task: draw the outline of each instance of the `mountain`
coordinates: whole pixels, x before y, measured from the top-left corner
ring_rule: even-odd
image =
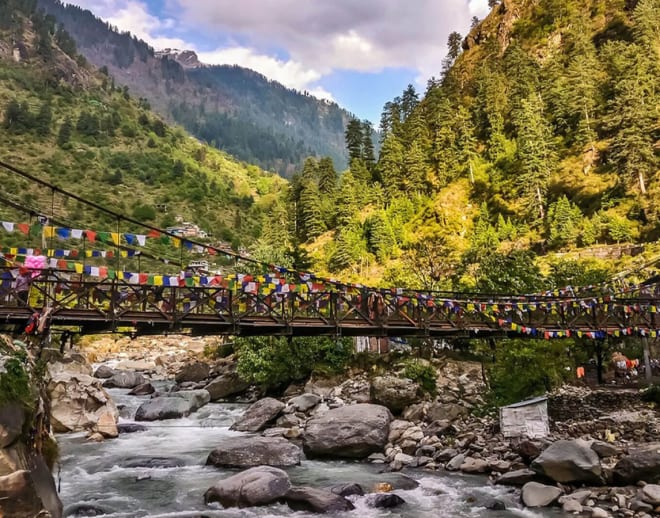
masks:
[[[201,143],[179,127],[168,126],[160,116],[147,108],[144,99],[134,99],[127,89],[115,85],[110,77],[96,69],[77,53],[75,43],[53,18],[34,11],[34,1],[12,0],[0,5],[0,125],[3,137],[0,141],[0,159],[84,198],[148,224],[164,228],[185,220],[202,229],[196,236],[202,240],[207,233],[211,242],[230,242],[235,248],[253,243],[261,235],[264,215],[272,209],[287,183],[280,177],[239,161],[223,152]],[[140,230],[125,221],[119,222],[46,188],[39,188],[0,168],[0,220],[14,222],[34,222],[36,215],[45,215],[59,225],[108,231],[134,232]],[[40,237],[3,232],[1,246],[43,246]],[[177,261],[189,256],[188,250],[157,245],[151,253]],[[54,246],[71,247],[65,242]]]
[[[99,68],[106,68],[117,84],[126,85],[134,95],[147,99],[152,107],[166,119],[179,123],[199,138],[242,159],[288,176],[310,155],[331,156],[340,170],[348,166],[344,142],[344,130],[351,115],[337,105],[285,87],[251,70],[236,66],[203,66],[192,52],[175,50],[155,51],[144,42],[107,24],[86,10],[54,0],[38,0],[38,7],[54,17],[74,39],[81,54]]]
[[[621,270],[660,261],[660,126],[660,0],[506,0],[494,3],[489,16],[475,24],[466,37],[456,33],[449,36],[447,57],[440,77],[431,80],[421,95],[411,86],[386,105],[380,123],[382,146],[376,163],[358,130],[350,140],[351,168],[334,186],[318,165],[311,164],[294,183],[290,204],[296,207],[292,225],[318,270],[364,282],[423,288],[527,292],[555,286],[594,284]],[[629,250],[642,254],[631,259]]]

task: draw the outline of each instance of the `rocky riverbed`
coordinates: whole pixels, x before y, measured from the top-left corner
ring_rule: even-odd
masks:
[[[544,515],[620,516],[644,518],[660,511],[660,428],[658,411],[641,402],[636,391],[613,391],[568,387],[548,396],[552,433],[542,440],[504,439],[494,417],[475,417],[485,391],[480,364],[440,358],[432,363],[437,373],[438,396],[422,396],[419,385],[394,373],[375,376],[356,370],[343,377],[310,379],[304,384],[290,386],[280,398],[268,397],[239,380],[232,357],[210,362],[200,353],[214,344],[198,339],[141,340],[115,347],[117,342],[96,345],[89,357],[103,362],[93,373],[80,355],[51,356],[48,369],[50,394],[53,401],[53,420],[58,431],[79,432],[59,437],[63,456],[64,504],[84,506],[68,511],[72,516],[90,512],[111,512],[113,516],[144,516],[172,511],[207,511],[219,507],[266,505],[267,513],[284,514],[286,507],[307,512],[347,512],[353,507],[375,510],[369,516],[380,516],[378,509],[395,505],[403,516],[424,516],[428,506],[453,506],[449,516],[475,516],[485,513],[540,513]],[[397,487],[389,478],[403,475],[416,481],[413,487]],[[249,486],[258,497],[256,501],[239,490]],[[129,482],[142,484],[143,489],[127,489]],[[177,495],[165,498],[158,488]],[[167,482],[149,485],[145,480]],[[140,508],[136,515],[126,510]]]

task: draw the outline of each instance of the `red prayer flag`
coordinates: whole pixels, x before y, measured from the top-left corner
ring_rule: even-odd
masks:
[[[26,235],[30,234],[29,233],[30,228],[28,224],[24,223],[20,223],[16,225],[19,231]]]
[[[91,242],[95,242],[96,238],[96,232],[91,230],[85,230],[84,232],[87,239]]]
[[[152,238],[156,238],[160,237],[161,233],[156,230],[151,230],[147,235],[147,237]]]

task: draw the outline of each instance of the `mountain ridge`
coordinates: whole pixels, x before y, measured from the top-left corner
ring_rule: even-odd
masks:
[[[339,170],[348,164],[344,141],[344,133],[347,123],[354,117],[337,105],[288,88],[256,72],[238,66],[216,65],[185,67],[169,54],[158,55],[147,43],[127,33],[122,33],[86,10],[54,0],[37,0],[38,7],[56,18],[75,40],[80,53],[99,68],[105,67],[117,83],[128,86],[135,96],[146,98],[154,109],[167,119],[180,124],[201,139],[242,159],[275,171],[289,178],[308,155],[331,156]],[[243,87],[247,87],[252,95],[245,95]],[[260,92],[255,101],[254,92]]]

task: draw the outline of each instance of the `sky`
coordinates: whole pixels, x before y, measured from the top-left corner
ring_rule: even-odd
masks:
[[[203,64],[234,64],[250,68],[289,87],[334,101],[360,118],[370,120],[377,126],[384,104],[403,92],[409,83],[422,93],[429,78],[439,76],[446,50],[447,37],[454,30],[466,35],[473,16],[482,18],[488,13],[487,0],[87,0],[65,0],[91,11],[97,16],[146,41],[157,50],[168,48],[196,51]]]

